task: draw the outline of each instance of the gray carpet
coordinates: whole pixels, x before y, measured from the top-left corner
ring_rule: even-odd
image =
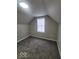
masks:
[[[47,40],[42,39],[33,37],[30,37],[22,41],[17,44],[17,59],[60,59],[60,58],[57,46],[56,42],[52,42]]]

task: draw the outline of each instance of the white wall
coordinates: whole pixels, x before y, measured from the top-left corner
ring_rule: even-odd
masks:
[[[28,24],[17,24],[17,42],[18,42],[27,37],[29,33],[29,29]]]
[[[57,38],[57,34],[58,24],[53,20],[47,16],[45,18],[45,33],[43,33],[37,32],[37,19],[36,18],[31,22],[30,23],[30,31],[31,35],[36,37],[43,38],[48,38],[50,40],[56,40]]]
[[[58,31],[58,38],[57,43],[60,55],[61,55],[61,24],[59,24]]]

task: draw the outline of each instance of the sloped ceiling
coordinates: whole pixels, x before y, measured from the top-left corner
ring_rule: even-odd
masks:
[[[44,0],[48,13],[48,15],[58,23],[61,23],[61,0]]]
[[[61,14],[60,10],[61,12],[60,8],[61,9],[60,7],[62,6],[60,5],[61,3],[60,4],[61,0],[17,0],[17,23],[20,23],[25,24],[30,22],[33,18],[34,17],[36,17],[48,15],[58,23],[60,23]],[[29,8],[27,9],[23,9],[22,6],[21,8],[19,4],[20,2],[24,2],[28,4],[29,6]]]

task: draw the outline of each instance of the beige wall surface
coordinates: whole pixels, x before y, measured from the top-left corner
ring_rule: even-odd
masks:
[[[38,37],[48,38],[49,39],[53,40],[57,40],[57,34],[58,28],[58,24],[53,20],[49,17],[47,16],[45,16],[45,33],[43,33],[37,32],[37,19],[35,17],[34,21],[33,19],[31,23],[30,21],[30,31],[31,35]]]
[[[28,24],[17,24],[17,41],[19,41],[25,37],[29,34],[29,29]]]
[[[61,24],[59,24],[58,31],[58,38],[57,43],[60,55],[61,55]]]

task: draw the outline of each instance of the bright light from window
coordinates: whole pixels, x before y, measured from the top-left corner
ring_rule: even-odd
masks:
[[[38,18],[37,21],[37,32],[45,32],[45,18]]]
[[[24,2],[20,2],[20,6],[24,8],[29,8],[29,6],[25,3]]]

